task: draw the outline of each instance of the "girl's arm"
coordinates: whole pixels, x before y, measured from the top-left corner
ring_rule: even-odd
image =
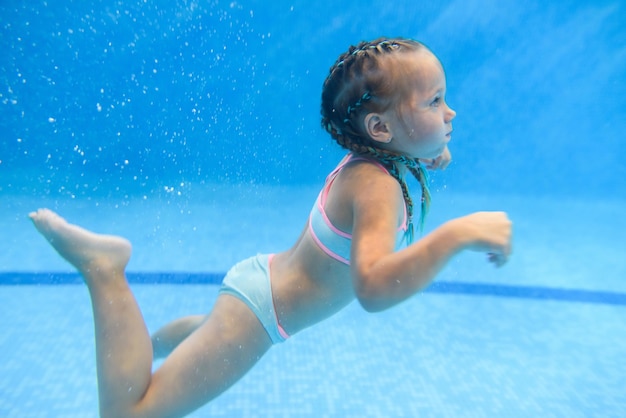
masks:
[[[399,189],[388,182],[388,178],[370,182],[367,192],[354,194],[353,237],[351,255],[351,266],[355,292],[362,306],[368,311],[380,311],[395,305],[408,298],[428,285],[453,256],[463,250],[469,249],[488,253],[490,261],[499,266],[505,263],[511,251],[511,223],[505,214],[500,212],[481,212],[448,221],[435,230],[401,251],[394,252],[399,210],[404,203]]]

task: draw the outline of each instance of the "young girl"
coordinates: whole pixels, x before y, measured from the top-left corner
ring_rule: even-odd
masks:
[[[409,173],[416,177],[422,188],[420,224],[428,207],[429,197],[424,167],[445,169],[451,159],[448,149],[455,112],[445,103],[446,83],[443,68],[433,53],[419,42],[405,39],[378,39],[351,47],[331,68],[322,93],[322,125],[349,153],[329,176],[297,241],[288,251],[271,255],[258,255],[236,265],[228,272],[211,313],[205,317],[187,317],[166,326],[151,338],[124,274],[131,251],[130,242],[120,237],[96,234],[69,223],[46,208],[30,214],[31,220],[53,247],[82,274],[90,293],[94,314],[100,414],[109,417],[181,417],[219,395],[244,375],[272,345],[336,313],[356,298],[367,312],[381,311],[400,303],[426,287],[446,263],[458,252],[469,249],[487,252],[492,263],[502,266],[511,253],[511,223],[504,213],[476,213],[449,221],[419,240],[412,243],[414,208],[404,177]],[[153,350],[157,356],[169,354],[159,369],[152,375]]]

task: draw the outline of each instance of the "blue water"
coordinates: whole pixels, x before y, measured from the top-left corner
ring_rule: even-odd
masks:
[[[0,353],[0,417],[96,417],[97,406],[92,321],[87,292],[70,269],[32,229],[25,214],[44,205],[93,230],[126,235],[134,244],[129,277],[151,330],[178,316],[209,311],[220,279],[229,266],[249,255],[285,250],[297,237],[326,174],[344,154],[319,127],[319,90],[331,63],[351,43],[383,34],[414,37],[427,43],[440,57],[448,76],[448,100],[457,113],[452,144],[453,165],[432,177],[433,205],[427,231],[450,218],[478,210],[507,210],[515,225],[514,256],[504,269],[492,269],[480,254],[464,253],[451,262],[427,291],[377,316],[364,313],[357,304],[272,350],[250,374],[217,400],[191,416],[352,417],[531,417],[620,417],[626,415],[626,258],[626,181],[626,146],[621,138],[626,128],[626,4],[622,1],[501,1],[243,2],[199,1],[98,3],[68,1],[0,3]]]

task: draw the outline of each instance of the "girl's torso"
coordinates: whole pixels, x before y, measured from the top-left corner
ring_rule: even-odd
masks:
[[[296,243],[290,250],[276,255],[272,262],[271,269],[272,291],[279,321],[290,335],[295,333],[334,314],[349,303],[355,298],[349,263],[349,256],[353,217],[353,193],[367,193],[365,186],[368,180],[363,174],[370,176],[390,176],[385,168],[374,160],[355,156],[349,154],[328,177],[311,213],[310,219]],[[405,207],[402,203],[398,216],[397,243],[404,236],[407,220]],[[385,198],[390,202],[399,199],[403,202],[400,188],[398,184]]]

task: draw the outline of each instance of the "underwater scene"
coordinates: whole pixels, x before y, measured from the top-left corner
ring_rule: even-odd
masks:
[[[150,332],[181,316],[210,313],[227,270],[254,254],[287,251],[300,236],[326,177],[346,154],[321,125],[320,105],[323,84],[338,56],[351,45],[384,36],[417,39],[434,52],[445,70],[447,104],[456,111],[447,170],[430,172],[431,207],[418,241],[447,221],[477,211],[505,211],[513,224],[513,251],[505,266],[495,269],[480,252],[463,252],[454,257],[422,292],[383,312],[370,314],[354,301],[335,315],[273,347],[252,370],[219,397],[187,415],[195,417],[617,417],[626,415],[626,140],[626,2],[620,0],[528,2],[486,0],[404,1],[120,1],[40,1],[0,3],[0,310],[1,316],[0,417],[94,417],[99,415],[93,316],[89,294],[79,274],[40,237],[27,215],[45,207],[92,231],[126,237],[133,247],[126,274]],[[419,201],[420,183],[407,178],[409,189]]]

